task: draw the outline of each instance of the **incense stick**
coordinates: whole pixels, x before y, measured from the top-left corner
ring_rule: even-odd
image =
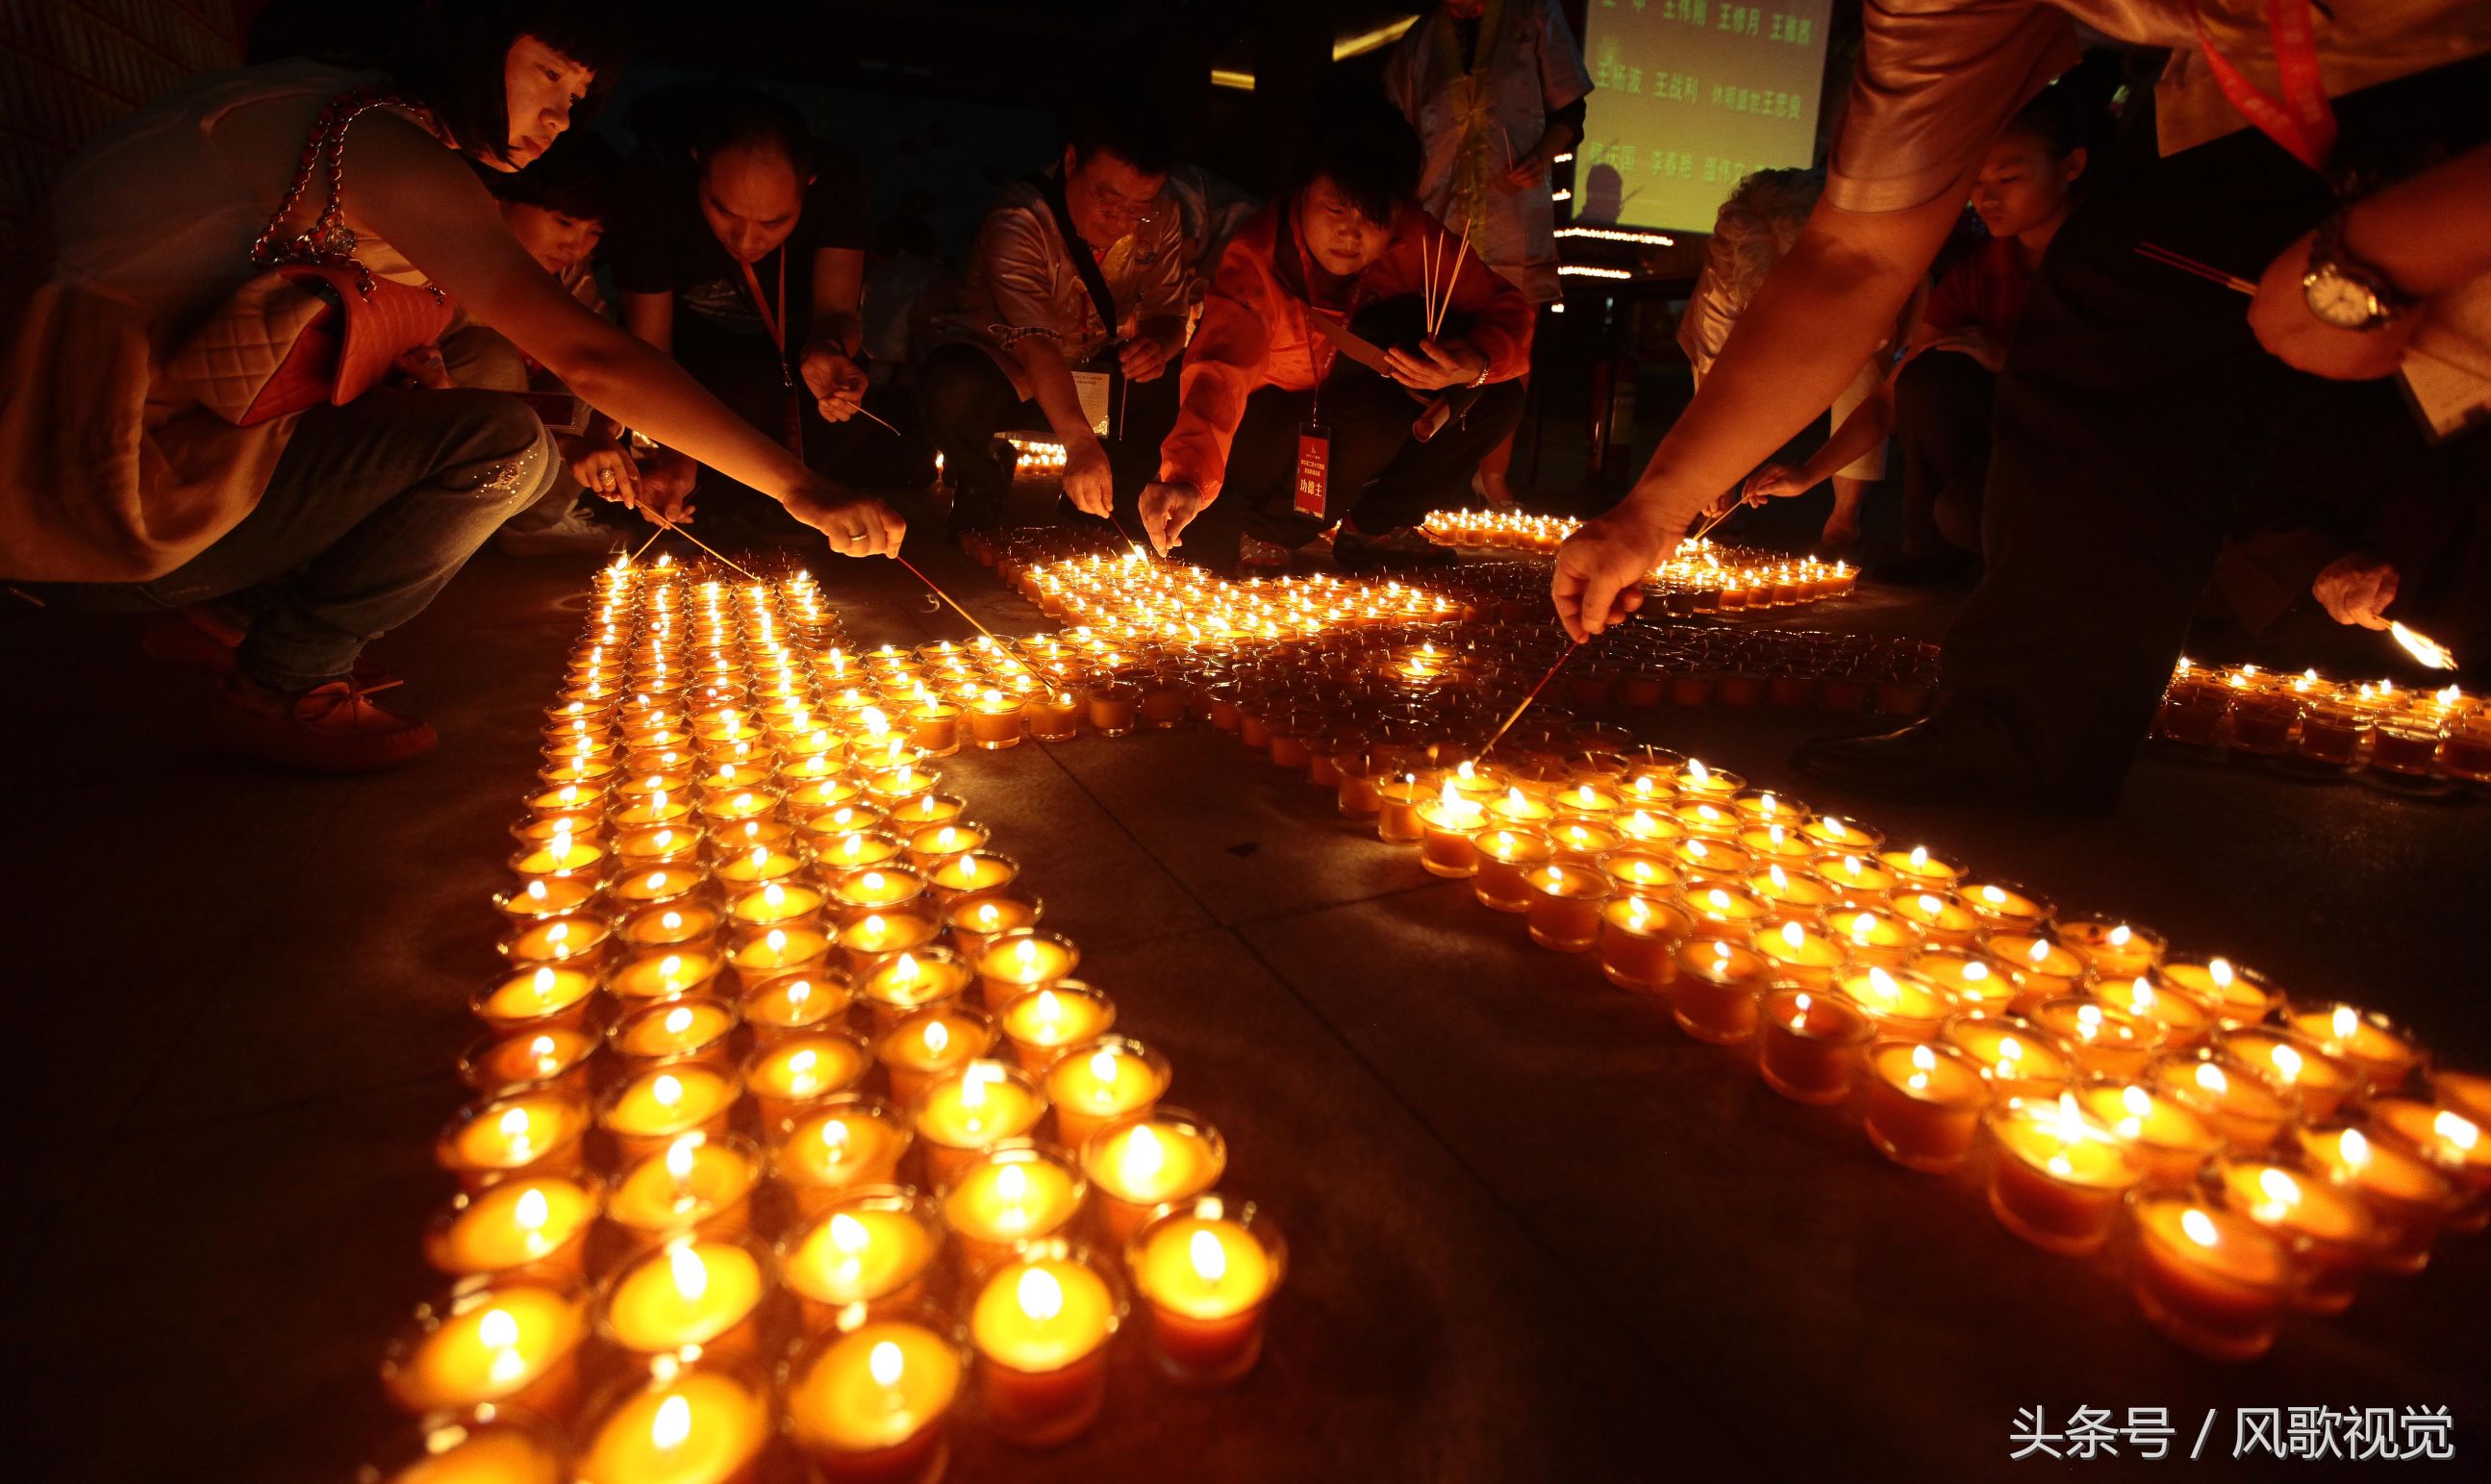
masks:
[[[761,580],[756,574],[716,550],[678,524],[656,512],[645,509],[644,512],[667,530],[683,537],[702,551],[746,578],[757,582]]]
[[[1582,641],[1575,641],[1568,646],[1556,662],[1505,719],[1481,749],[1480,755],[1482,759],[1514,724],[1549,683],[1582,646]]]
[[[2254,296],[2258,287],[2251,281],[2155,244],[2140,242],[2133,250],[2148,260],[2222,285],[2245,296]]]
[[[1467,255],[1470,238],[1469,227],[1466,223],[1459,249],[1450,274],[1446,276],[1442,285],[1443,292],[1427,333],[1428,338],[1433,339],[1437,336],[1450,306],[1451,293]]]
[[[982,635],[990,639],[998,639],[977,618],[953,599],[903,556],[894,553],[894,559],[897,561],[913,574],[940,600],[951,607],[973,626]]]
[[[899,436],[899,430],[886,420],[866,409],[860,403],[855,409],[855,414],[864,417],[887,429],[895,436]]]
[[[666,534],[667,527],[661,523],[648,539],[630,553],[625,560],[626,567],[633,564],[652,546]]]

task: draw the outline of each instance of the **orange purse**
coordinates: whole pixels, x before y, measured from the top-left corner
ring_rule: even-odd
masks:
[[[398,355],[438,338],[451,322],[454,303],[438,286],[406,284],[375,276],[354,257],[358,240],[342,219],[342,150],[347,128],[373,106],[421,106],[376,90],[362,90],[334,100],[317,120],[298,173],[272,219],[251,248],[251,263],[263,271],[242,285],[172,357],[165,373],[210,410],[234,425],[252,425],[318,405],[350,403],[388,374]],[[327,202],[311,228],[286,241],[278,240],[284,223],[324,165],[328,182]]]

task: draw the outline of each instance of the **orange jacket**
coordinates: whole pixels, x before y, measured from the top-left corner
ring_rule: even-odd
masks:
[[[1441,272],[1451,272],[1457,255],[1464,260],[1451,287],[1451,306],[1475,318],[1464,338],[1486,359],[1491,382],[1517,378],[1528,367],[1535,309],[1519,289],[1471,254],[1461,254],[1459,240],[1416,205],[1398,212],[1386,251],[1357,279],[1347,306],[1314,306],[1283,285],[1274,264],[1281,203],[1275,202],[1257,215],[1231,240],[1220,259],[1198,331],[1185,354],[1177,419],[1161,449],[1160,480],[1188,482],[1215,498],[1222,485],[1229,449],[1249,394],[1266,385],[1289,391],[1311,391],[1330,370],[1337,350],[1309,327],[1306,316],[1319,312],[1340,324],[1366,303],[1423,292],[1427,241],[1434,240]],[[1303,237],[1292,210],[1290,252],[1304,254]]]

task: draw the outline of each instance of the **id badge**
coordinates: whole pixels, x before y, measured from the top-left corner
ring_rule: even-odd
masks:
[[[1111,373],[1102,371],[1076,370],[1071,373],[1083,418],[1098,436],[1103,439],[1110,435],[1110,415]]]
[[[1293,508],[1300,513],[1321,520],[1325,518],[1327,507],[1329,447],[1329,428],[1320,424],[1308,424],[1302,428],[1299,438]]]

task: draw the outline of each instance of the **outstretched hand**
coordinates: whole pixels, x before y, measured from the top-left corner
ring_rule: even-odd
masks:
[[[844,556],[897,556],[905,532],[905,521],[893,507],[881,499],[825,485],[820,490],[801,492],[786,499],[785,509],[798,519],[827,536],[832,550]]]
[[[1183,482],[1154,481],[1143,490],[1139,499],[1139,512],[1146,538],[1158,555],[1164,556],[1181,544],[1181,533],[1210,503],[1194,485]]]
[[[1559,547],[1552,576],[1552,600],[1569,638],[1580,643],[1627,619],[1642,606],[1641,582],[1665,552],[1675,547],[1685,531],[1685,519],[1653,519],[1622,509],[1583,525]]]

